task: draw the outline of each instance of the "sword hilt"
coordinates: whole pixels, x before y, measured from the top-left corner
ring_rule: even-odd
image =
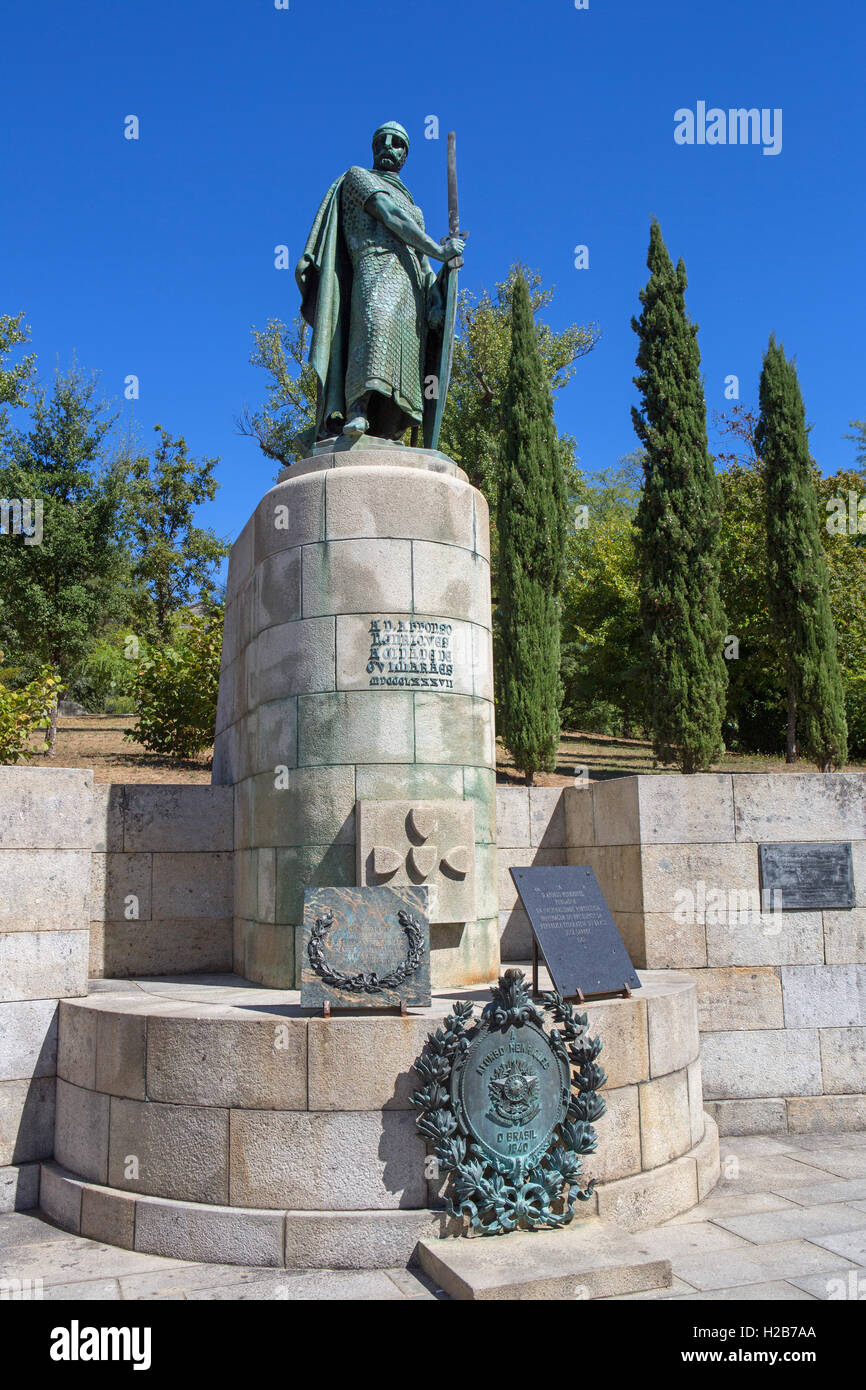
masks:
[[[456,270],[460,268],[464,265],[464,260],[463,256],[458,256],[444,263],[451,269]],[[470,233],[462,231],[451,231],[448,236],[459,236],[465,240]],[[444,245],[448,238],[442,237],[440,243]]]

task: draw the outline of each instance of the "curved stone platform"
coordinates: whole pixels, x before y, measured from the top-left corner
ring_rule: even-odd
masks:
[[[302,1267],[373,1267],[407,1261],[419,1238],[448,1234],[409,1101],[415,1082],[411,1067],[428,1034],[459,997],[487,1002],[486,989],[438,990],[431,1008],[406,1016],[345,1015],[326,1019],[301,1010],[297,991],[266,990],[234,976],[188,976],[162,980],[101,981],[96,993],[60,1004],[55,1165],[43,1165],[42,1207],[58,1224],[96,1239],[177,1258]],[[640,995],[586,1004],[591,1027],[602,1035],[608,1111],[598,1125],[599,1151],[585,1160],[585,1173],[598,1181],[596,1195],[583,1209],[634,1231],[684,1212],[703,1197],[718,1177],[718,1137],[702,1106],[695,985],[689,977],[666,972],[643,972]]]

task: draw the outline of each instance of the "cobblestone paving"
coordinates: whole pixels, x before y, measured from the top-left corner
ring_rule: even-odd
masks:
[[[690,1212],[637,1236],[642,1249],[672,1262],[674,1286],[621,1299],[728,1300],[866,1300],[866,1132],[824,1136],[758,1136],[722,1140],[722,1180],[707,1200]],[[35,1211],[0,1215],[0,1280],[7,1281],[0,1298],[7,1298],[10,1280],[41,1280],[41,1296],[47,1300],[433,1300],[444,1296],[419,1271],[280,1270],[188,1263],[122,1250],[62,1232]]]

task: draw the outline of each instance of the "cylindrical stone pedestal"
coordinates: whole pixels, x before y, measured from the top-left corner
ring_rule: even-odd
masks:
[[[441,455],[418,450],[366,446],[324,454],[287,469],[261,502],[231,551],[213,781],[235,786],[235,970],[252,980],[279,989],[297,983],[296,935],[302,921],[304,887],[426,881],[431,889],[431,961],[434,986],[488,981],[498,973],[495,777],[488,507],[461,469]]]
[[[406,1017],[312,1017],[293,993],[194,976],[187,979],[122,981],[85,999],[61,1000],[58,1029],[56,1164],[43,1165],[39,1205],[59,1226],[99,1241],[176,1259],[303,1268],[391,1268],[408,1262],[419,1238],[457,1233],[441,1211],[442,1181],[432,1177],[409,1097],[420,1081],[412,1066],[429,1033],[442,1026],[455,1001],[455,991],[434,994],[431,1007]],[[597,1121],[598,1151],[584,1158],[582,1176],[599,1184],[578,1217],[594,1215],[633,1231],[671,1220],[705,1198],[719,1179],[717,1127],[703,1112],[695,986],[689,975],[641,971],[642,988],[631,997],[589,1002],[589,1030],[604,1042],[606,1113]]]

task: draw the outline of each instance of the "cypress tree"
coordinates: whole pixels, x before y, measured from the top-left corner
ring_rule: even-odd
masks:
[[[725,621],[720,596],[720,490],[708,449],[697,327],[689,322],[685,306],[686,272],[682,259],[674,269],[657,220],[652,221],[647,263],[651,277],[640,295],[642,314],[631,322],[639,337],[635,383],[641,393],[641,409],[632,408],[633,425],[645,449],[643,492],[637,515],[641,610],[645,644],[648,717],[656,757],[689,773],[706,768],[723,749],[722,735],[727,677],[724,656]]]
[[[836,635],[830,603],[828,568],[821,539],[818,502],[809,450],[805,414],[795,363],[786,359],[783,346],[771,334],[760,379],[760,414],[755,443],[765,468],[769,596],[772,615],[783,639],[788,697],[787,762],[797,761],[797,741],[824,771],[847,760],[847,732],[843,690],[836,652]]]
[[[540,354],[527,283],[521,273],[515,278],[512,295],[512,336],[503,409],[504,451],[497,501],[497,526],[499,541],[499,732],[529,786],[537,773],[555,768],[560,732],[560,598],[564,581],[568,512],[566,478],[553,417],[552,397]]]

